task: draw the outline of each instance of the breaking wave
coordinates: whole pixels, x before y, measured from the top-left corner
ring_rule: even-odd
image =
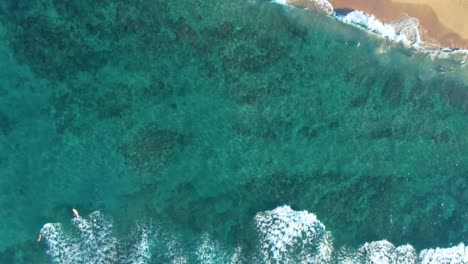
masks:
[[[137,238],[129,247],[124,244],[119,242],[112,234],[112,221],[104,216],[101,212],[97,211],[90,214],[87,219],[78,216],[71,221],[76,230],[66,230],[61,223],[48,223],[43,226],[40,233],[46,240],[48,248],[47,252],[55,263],[131,263],[138,264],[149,263],[150,257],[149,251],[150,243],[150,227],[138,226],[134,231]]]
[[[418,253],[411,245],[396,246],[385,240],[366,243],[357,249],[345,247],[334,249],[333,244],[333,236],[317,218],[314,214],[304,211],[294,211],[288,206],[282,206],[270,211],[257,213],[253,220],[256,237],[256,248],[252,250],[244,250],[241,245],[234,248],[227,247],[211,238],[207,233],[199,235],[188,241],[179,235],[172,232],[151,224],[141,224],[136,226],[133,233],[128,237],[119,239],[113,233],[112,221],[100,212],[93,212],[87,218],[77,217],[72,220],[73,230],[66,230],[61,223],[46,223],[41,230],[41,234],[44,238],[48,248],[47,252],[54,263],[133,263],[137,264],[152,263],[312,263],[468,263],[468,247],[461,243],[457,246],[448,248],[424,249]]]
[[[339,20],[346,23],[359,26],[385,37],[395,41],[410,45],[415,44],[420,42],[420,36],[418,28],[419,22],[416,18],[412,18],[407,16],[388,24],[382,22],[377,19],[372,15],[367,14],[360,11],[355,10],[344,15],[336,15],[335,17]]]
[[[319,263],[328,262],[331,260],[333,248],[332,243],[331,234],[325,230],[325,226],[318,220],[315,215],[304,211],[294,211],[288,206],[284,206],[275,209],[275,210],[258,213],[255,217],[255,222],[259,240],[259,250],[264,261],[269,262],[279,261],[281,263]]]
[[[394,21],[387,23],[380,21],[371,14],[368,14],[358,10],[347,10],[343,12],[334,9],[330,2],[326,0],[272,0],[273,3],[289,6],[316,10],[342,22],[365,30],[374,33],[378,36],[385,38],[397,43],[401,43],[406,46],[414,49],[419,52],[426,54],[431,58],[443,58],[452,60],[462,65],[468,61],[468,50],[464,49],[451,49],[438,46],[421,40],[421,36],[419,30],[419,23],[418,19],[406,15]]]

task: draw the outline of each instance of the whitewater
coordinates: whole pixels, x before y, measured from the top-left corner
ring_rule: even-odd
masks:
[[[393,43],[402,45],[417,52],[425,54],[432,59],[439,58],[443,58],[452,60],[463,66],[468,60],[468,50],[464,49],[451,49],[439,46],[423,41],[418,27],[419,23],[418,19],[409,16],[405,16],[389,23],[382,22],[372,15],[363,12],[359,10],[335,10],[330,2],[326,0],[306,0],[302,1],[292,0],[273,0],[270,2],[293,8],[299,7],[309,9],[319,12],[348,25],[362,29],[378,37],[387,39]],[[382,47],[382,52],[389,47]]]
[[[40,232],[47,246],[47,253],[54,263],[97,263],[101,264],[112,263],[133,264],[156,263],[291,263],[376,263],[400,264],[419,263],[425,264],[448,263],[468,263],[468,247],[461,243],[453,247],[424,249],[418,252],[409,244],[397,246],[386,240],[368,242],[357,248],[343,246],[336,249],[333,244],[333,236],[313,213],[305,211],[296,211],[285,205],[272,210],[257,213],[253,219],[251,227],[256,236],[256,248],[248,253],[242,246],[224,246],[206,233],[199,234],[189,243],[176,234],[150,222],[138,223],[128,237],[118,238],[113,234],[113,220],[97,210],[84,218],[80,216],[71,219],[73,229],[67,229],[62,223],[48,223],[43,226]]]

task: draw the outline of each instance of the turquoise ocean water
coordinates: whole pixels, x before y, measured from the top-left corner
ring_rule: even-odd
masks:
[[[449,247],[468,242],[468,69],[456,61],[429,57],[339,22],[327,16],[305,10],[288,8],[265,1],[217,0],[166,1],[152,0],[106,1],[3,0],[0,7],[0,263],[273,263],[324,262],[339,261],[336,253],[326,253],[324,248],[358,248],[365,243],[385,239],[397,246],[409,243],[418,251],[428,248]],[[72,220],[72,207],[80,212],[82,218]],[[319,254],[333,256],[325,259],[313,258]],[[44,241],[35,242],[40,231]]]

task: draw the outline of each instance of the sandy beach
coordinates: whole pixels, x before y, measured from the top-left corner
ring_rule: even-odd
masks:
[[[438,45],[443,47],[468,49],[468,0],[451,0],[449,1],[441,0],[369,0],[365,1],[359,0],[329,0],[335,9],[346,8],[359,10],[373,15],[378,19],[384,22],[391,22],[400,19],[406,15],[419,19],[419,30],[421,34],[421,39],[425,42]]]

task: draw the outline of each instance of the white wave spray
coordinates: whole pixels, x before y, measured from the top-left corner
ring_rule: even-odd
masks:
[[[94,263],[98,264],[111,263],[133,263],[137,264],[144,263],[148,263],[150,257],[149,253],[150,241],[150,233],[149,227],[138,226],[135,232],[139,238],[131,245],[131,249],[127,252],[124,248],[112,234],[112,221],[104,216],[101,212],[97,211],[90,214],[88,219],[77,217],[73,218],[72,223],[78,232],[74,232],[75,230],[66,231],[62,224],[58,223],[49,223],[44,225],[40,232],[41,236],[45,238],[48,248],[47,252],[51,257],[53,262],[62,264],[79,263]]]
[[[329,1],[325,0],[272,0],[272,2],[284,5],[288,5],[298,7],[314,10],[324,13],[328,15],[332,15],[333,11],[333,7]]]
[[[314,214],[304,211],[294,211],[288,206],[282,206],[273,210],[257,213],[253,221],[257,239],[257,247],[253,253],[244,253],[244,249],[240,246],[230,250],[205,233],[197,236],[188,242],[176,234],[158,228],[150,224],[137,225],[134,232],[122,242],[113,235],[112,226],[112,221],[99,212],[93,212],[87,218],[77,217],[72,220],[74,230],[66,230],[61,223],[46,223],[41,230],[41,234],[44,238],[48,247],[47,252],[54,263],[95,263],[99,264],[116,263],[128,264],[161,263],[368,263],[411,264],[420,263],[425,264],[448,263],[468,263],[468,247],[461,243],[457,246],[447,248],[425,249],[418,253],[411,245],[396,246],[385,240],[366,243],[357,249],[342,247],[337,249],[333,248],[333,238],[331,234]]]
[[[345,14],[337,13],[329,1],[325,0],[272,0],[271,2],[287,6],[303,8],[315,10],[325,14],[344,23],[357,27],[376,34],[377,36],[389,39],[393,42],[402,44],[424,54],[433,59],[438,58],[443,58],[452,60],[464,66],[468,60],[468,50],[464,49],[451,49],[442,47],[438,45],[426,42],[421,40],[421,36],[419,30],[419,23],[418,19],[406,15],[394,21],[387,23],[382,22],[372,15],[358,10],[354,10]]]
[[[296,212],[287,206],[283,206],[270,211],[259,213],[255,216],[255,221],[259,239],[259,250],[264,261],[271,262],[277,261],[281,263],[322,263],[331,261],[332,245],[331,235],[325,230],[325,226],[316,218],[316,216],[305,211]]]

